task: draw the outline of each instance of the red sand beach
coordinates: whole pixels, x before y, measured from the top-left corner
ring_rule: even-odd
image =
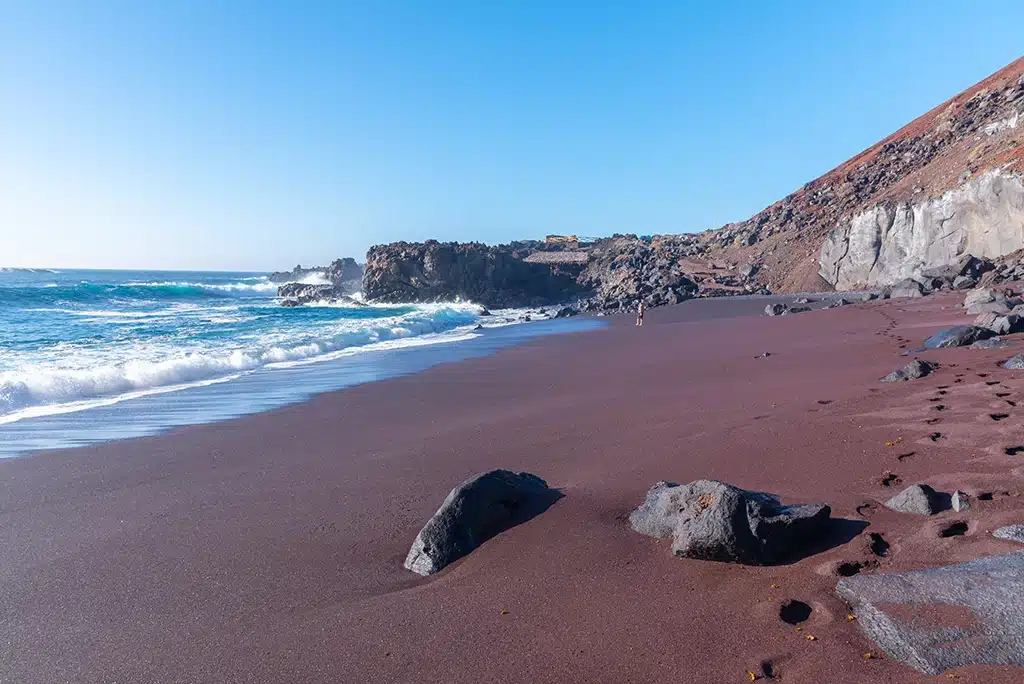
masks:
[[[550,337],[486,357],[336,392],[275,412],[145,438],[0,462],[0,627],[0,683],[154,682],[742,682],[769,660],[783,682],[824,684],[951,681],[918,673],[884,657],[861,633],[833,592],[840,562],[865,562],[864,573],[927,568],[1020,548],[989,536],[995,526],[1024,521],[1021,463],[1003,450],[1024,442],[1017,419],[994,421],[990,413],[1016,414],[1024,376],[996,366],[1014,350],[944,350],[920,355],[943,365],[928,378],[890,386],[877,379],[906,363],[899,345],[916,346],[939,327],[967,321],[956,294],[881,302],[777,318],[758,315],[764,301],[703,301],[648,311],[642,330],[624,316],[602,331]],[[673,558],[667,543],[633,533],[625,519],[656,480],[686,481],[708,477],[781,495],[785,502],[828,502],[835,517],[869,522],[869,527],[848,542],[786,566],[755,567]],[[566,495],[541,515],[498,536],[456,564],[425,580],[401,564],[416,533],[452,487],[475,473],[499,467],[534,472]],[[880,505],[902,487],[882,486],[886,470],[908,484],[923,481],[946,491],[995,492],[968,511],[925,518],[888,511]],[[1017,669],[976,667],[953,672],[959,682],[1019,682]],[[814,611],[800,632],[778,618],[780,601],[790,598],[806,601]],[[956,519],[969,521],[968,534],[940,539],[938,531]],[[881,533],[891,546],[885,558],[871,554],[869,532]]]

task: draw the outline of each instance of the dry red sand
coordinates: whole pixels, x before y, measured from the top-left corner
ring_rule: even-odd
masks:
[[[768,660],[784,682],[833,683],[950,681],[917,673],[879,655],[833,594],[840,562],[870,561],[869,572],[926,568],[1017,548],[988,535],[997,525],[1021,521],[1021,463],[1003,450],[1024,442],[1017,419],[993,421],[989,413],[1017,414],[1024,376],[996,367],[1007,351],[948,350],[921,355],[944,364],[932,377],[895,386],[876,379],[908,361],[898,355],[901,337],[914,346],[942,325],[965,321],[956,296],[868,304],[780,318],[760,316],[715,318],[763,308],[763,302],[698,302],[650,312],[643,330],[623,320],[599,332],[555,337],[404,378],[356,387],[276,412],[85,449],[37,455],[0,463],[0,682],[37,682],[741,682]],[[843,545],[786,566],[760,568],[673,558],[667,544],[631,532],[625,519],[654,481],[711,478],[781,494],[787,502],[829,502],[834,516],[871,523],[865,532]],[[427,580],[400,565],[413,537],[452,487],[474,473],[497,467],[533,471],[567,494],[546,513],[489,541],[465,559]],[[964,514],[948,512],[929,519],[889,512],[879,504],[899,489],[880,484],[887,469],[903,481],[996,494]],[[777,617],[781,600],[804,600],[815,609],[800,633]],[[972,668],[956,672],[960,682],[1019,682],[1018,669]],[[869,552],[869,532],[881,532],[892,547],[883,559]],[[939,538],[939,529],[958,519],[970,522],[967,535]]]

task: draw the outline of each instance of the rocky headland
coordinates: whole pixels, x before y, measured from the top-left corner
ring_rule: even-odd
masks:
[[[574,302],[579,310],[611,312],[634,308],[641,300],[649,307],[677,303],[691,298],[740,294],[868,290],[915,297],[935,290],[973,286],[987,270],[999,270],[983,285],[1024,274],[1020,251],[1024,248],[1024,57],[930,111],[882,141],[743,222],[700,233],[652,236],[618,235],[575,247],[529,240],[494,247],[477,243],[401,242],[375,246],[368,253],[361,287],[366,301],[435,301],[459,297],[497,308]],[[523,261],[539,252],[556,254],[541,263]],[[559,260],[567,250],[575,257]]]
[[[364,268],[351,257],[338,259],[326,266],[305,268],[299,264],[290,271],[272,273],[266,277],[272,282],[280,284],[277,294],[283,306],[297,306],[303,304],[322,301],[335,302],[343,301],[355,305],[360,303],[351,296],[361,291]]]

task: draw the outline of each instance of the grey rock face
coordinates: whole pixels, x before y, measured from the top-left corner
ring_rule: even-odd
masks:
[[[1024,235],[1019,228],[1024,222],[1024,183],[1016,174],[995,170],[980,175],[939,197],[917,203],[881,204],[855,215],[834,230],[823,243],[819,259],[821,276],[838,289],[855,289],[889,284],[920,274],[921,270],[957,263],[971,255],[992,257],[1004,255],[1024,247]]]
[[[991,327],[995,322],[999,315],[994,313],[989,312],[987,313],[983,313],[977,316],[973,322],[973,325],[991,329]]]
[[[908,278],[898,282],[891,287],[888,294],[892,298],[905,298],[922,297],[923,293],[921,284],[913,279]]]
[[[768,304],[765,308],[765,314],[771,316],[779,316],[784,315],[788,313],[789,309],[785,304]]]
[[[1005,369],[1016,370],[1024,370],[1024,354],[1017,354],[1002,364]]]
[[[956,326],[936,333],[925,341],[924,347],[930,349],[959,347],[969,345],[980,340],[987,339],[995,335],[990,329],[974,326]]]
[[[915,484],[907,488],[886,502],[886,507],[901,512],[922,515],[932,515],[939,511],[941,498],[936,490],[925,484]]]
[[[1003,335],[1016,333],[1024,330],[1024,319],[1015,314],[1009,314],[1002,316],[997,316],[987,328],[991,330],[998,335]]]
[[[903,368],[895,371],[882,378],[882,382],[897,382],[922,378],[930,374],[934,369],[938,367],[938,364],[922,360],[914,360]]]
[[[820,504],[782,506],[775,495],[745,490],[718,481],[699,480],[683,486],[660,481],[650,489],[643,504],[630,515],[631,528],[640,533],[657,538],[673,537],[672,551],[675,556],[757,565],[771,564],[801,553],[809,541],[822,534],[829,523],[830,507]]]
[[[516,473],[506,470],[493,470],[476,476],[464,482],[450,492],[438,510],[424,526],[415,539],[404,563],[404,567],[423,576],[432,574],[471,552],[486,540],[509,528],[543,511],[560,496],[559,492],[548,487],[544,480],[530,473]]]
[[[992,288],[976,288],[968,293],[965,298],[963,306],[967,308],[981,304],[990,303],[999,299],[1005,299],[1000,295],[998,296]]]
[[[981,340],[973,343],[968,347],[971,349],[987,349],[1006,348],[1010,346],[999,337],[994,337],[985,340]]]
[[[837,595],[852,606],[861,629],[893,659],[927,674],[939,674],[949,669],[985,664],[1024,666],[1024,552],[986,557],[942,568],[912,572],[863,575],[841,579],[836,589]]]
[[[996,300],[972,305],[966,309],[969,315],[975,315],[987,313],[993,313],[998,315],[1008,313],[1011,308],[1005,300]]]
[[[996,529],[993,533],[994,537],[1005,540],[1012,541],[1024,544],[1024,524],[1013,524]]]
[[[963,290],[971,288],[975,286],[977,281],[970,276],[958,275],[952,280],[952,287],[957,290]]]
[[[960,490],[956,490],[952,495],[951,500],[952,509],[958,512],[970,509],[970,497],[964,492]]]

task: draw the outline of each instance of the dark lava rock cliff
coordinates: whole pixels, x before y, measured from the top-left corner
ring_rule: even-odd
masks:
[[[458,298],[494,308],[540,306],[568,301],[582,293],[583,289],[577,282],[577,272],[522,261],[535,248],[537,243],[520,243],[502,246],[491,246],[479,243],[444,243],[429,241],[423,243],[401,242],[375,246],[369,249],[363,281],[363,297],[369,301],[392,302],[415,302],[448,301]]]

